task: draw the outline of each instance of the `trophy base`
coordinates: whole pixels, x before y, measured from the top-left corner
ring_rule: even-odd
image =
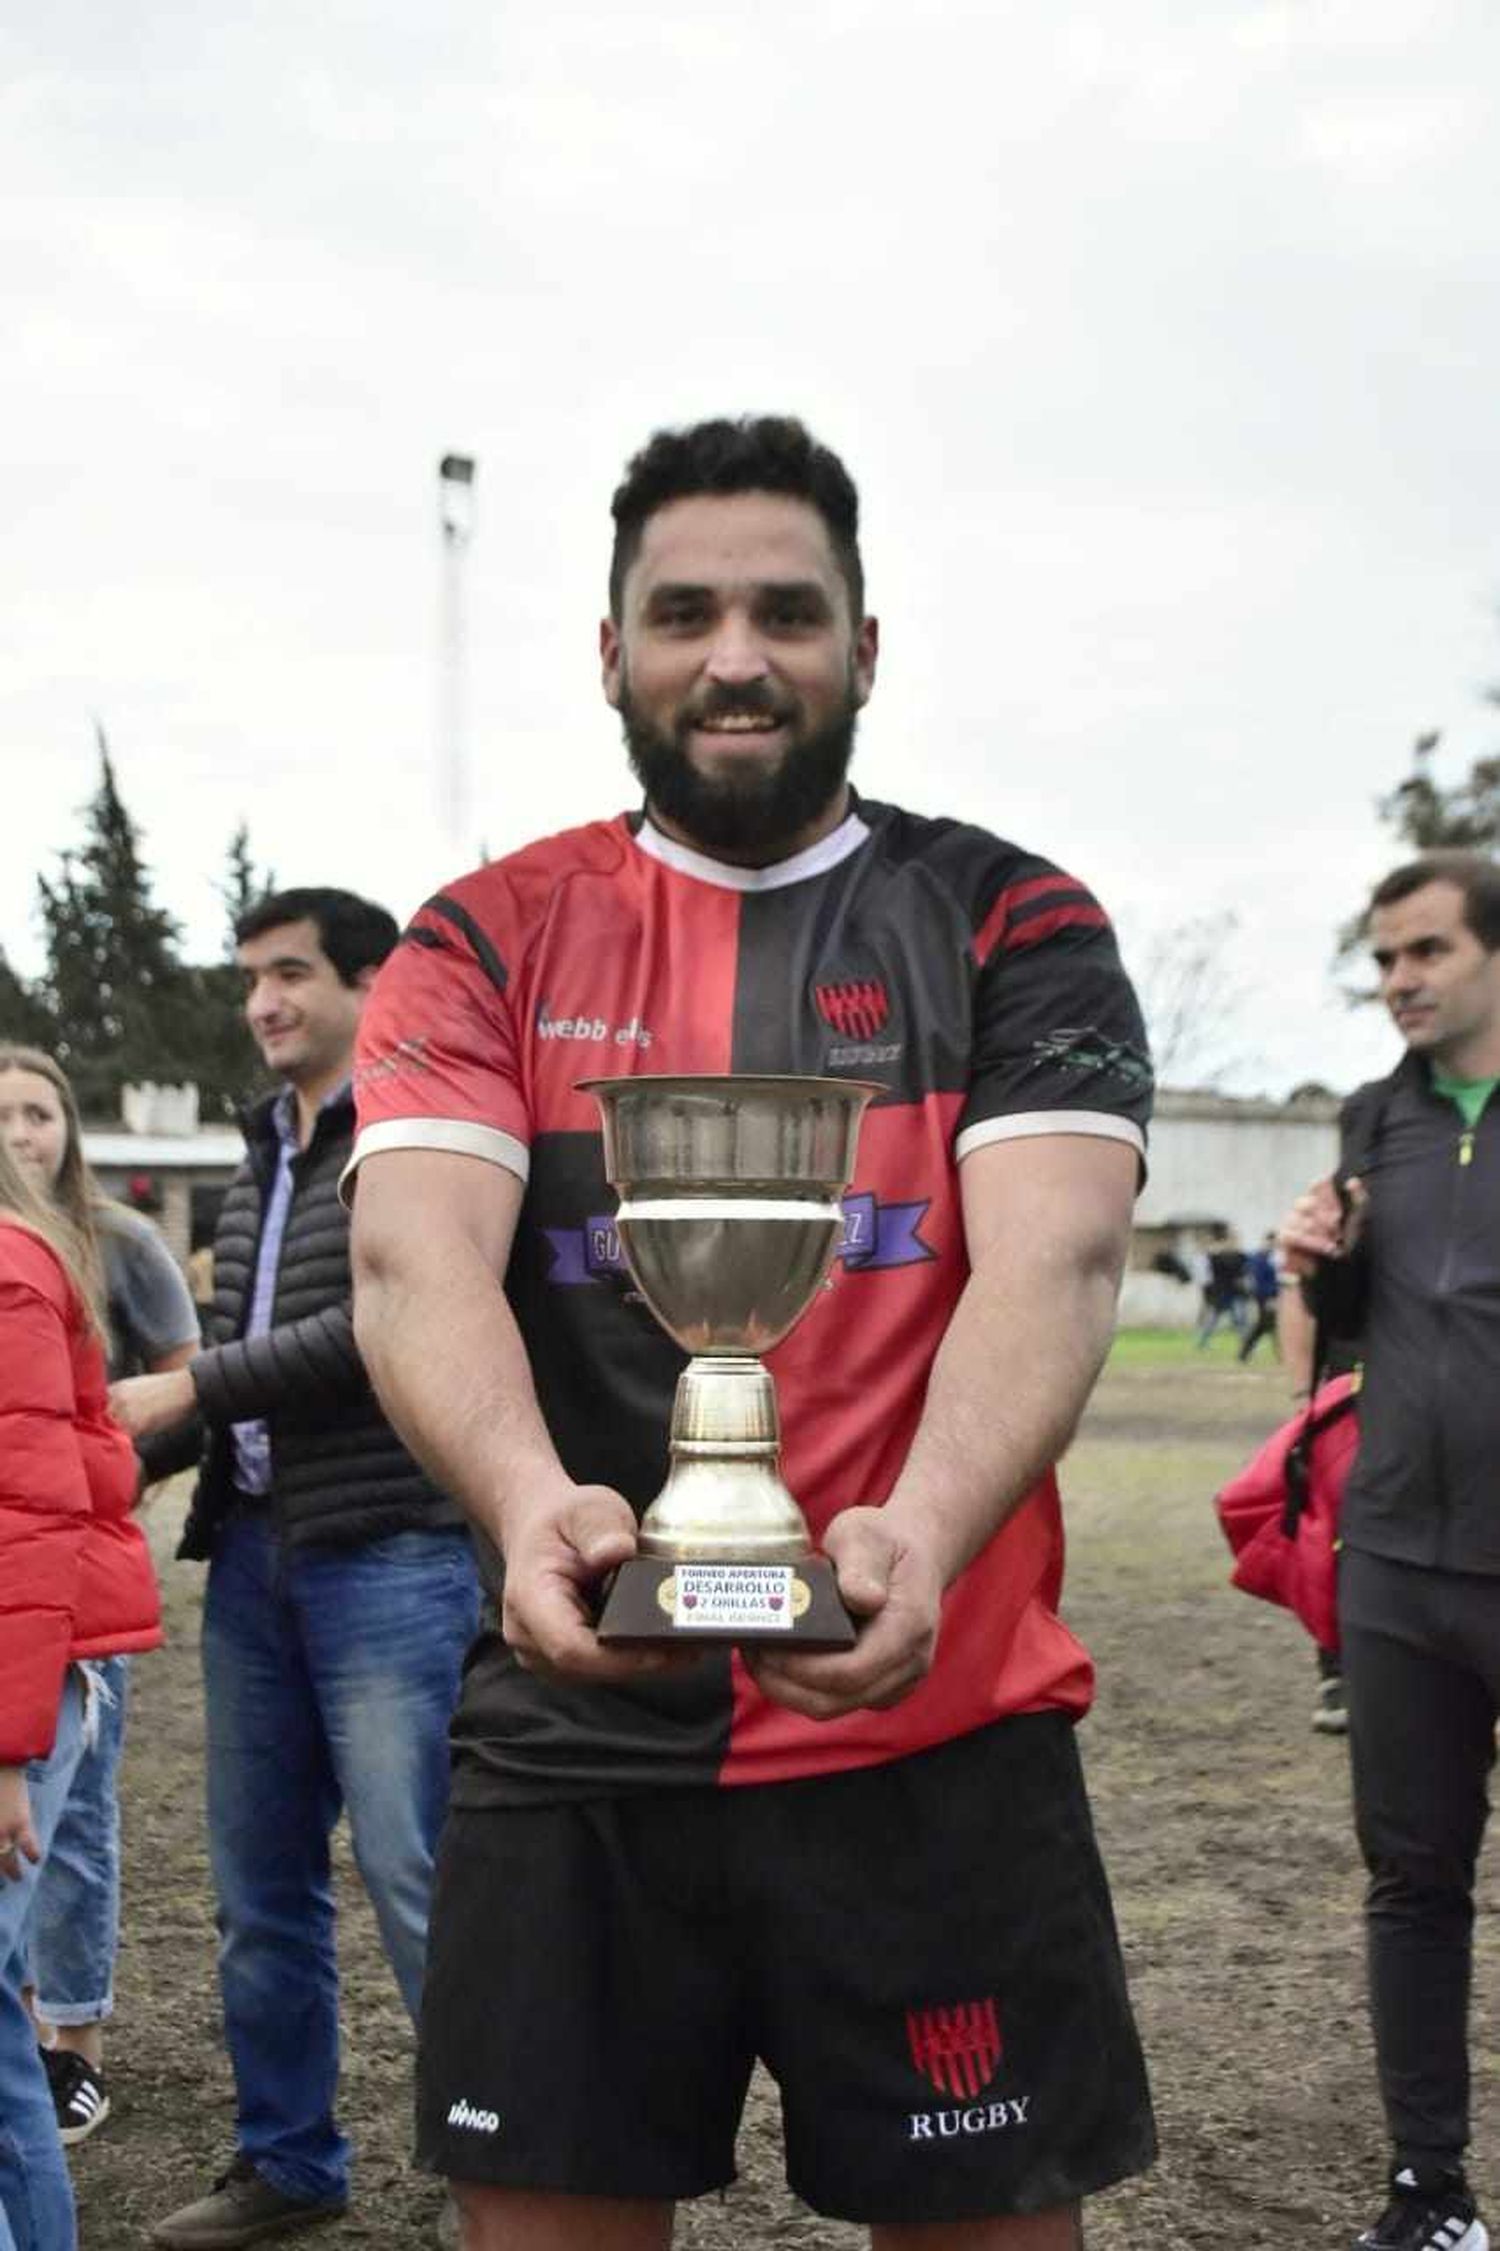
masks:
[[[854,1644],[856,1628],[840,1597],[832,1565],[821,1555],[809,1554],[790,1562],[770,1564],[638,1556],[620,1566],[609,1585],[597,1631],[602,1644],[722,1644],[793,1647],[806,1651],[846,1649]]]

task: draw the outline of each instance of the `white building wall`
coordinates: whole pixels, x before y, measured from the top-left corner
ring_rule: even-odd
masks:
[[[1337,1155],[1337,1103],[1331,1096],[1285,1105],[1163,1090],[1150,1136],[1149,1177],[1136,1209],[1136,1229],[1153,1231],[1149,1243],[1136,1242],[1140,1262],[1161,1241],[1185,1255],[1198,1247],[1216,1222],[1230,1226],[1248,1249],[1254,1247],[1310,1182],[1331,1172]],[[1127,1326],[1191,1326],[1197,1312],[1198,1291],[1134,1264],[1123,1288],[1120,1320]]]

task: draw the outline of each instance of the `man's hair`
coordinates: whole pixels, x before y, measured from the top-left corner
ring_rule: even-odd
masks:
[[[1464,923],[1486,951],[1500,950],[1500,864],[1483,853],[1461,849],[1434,849],[1392,871],[1373,889],[1366,912],[1366,926],[1373,911],[1396,904],[1437,881],[1452,884],[1462,893]]]
[[[275,928],[306,919],[316,926],[320,947],[345,985],[352,985],[361,970],[381,964],[394,948],[400,935],[397,923],[387,910],[346,890],[328,887],[301,887],[268,894],[237,918],[234,928],[236,942],[242,944]]]
[[[821,514],[847,588],[852,619],[857,626],[864,616],[864,581],[858,543],[859,500],[856,487],[838,455],[815,440],[800,420],[789,415],[709,419],[685,429],[658,431],[631,460],[611,502],[615,529],[609,581],[610,615],[620,620],[624,582],[638,551],[648,518],[672,501],[704,494],[777,493],[807,502]]]

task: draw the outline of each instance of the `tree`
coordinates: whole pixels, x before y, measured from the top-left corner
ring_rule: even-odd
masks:
[[[142,1081],[197,1084],[203,1118],[230,1118],[260,1076],[259,1059],[244,1022],[240,980],[234,965],[234,924],[246,909],[275,885],[270,870],[257,870],[243,819],[231,836],[219,891],[228,915],[222,959],[200,966],[181,960],[178,924],[154,901],[138,828],[124,803],[105,733],[96,723],[101,779],[85,810],[83,843],[61,853],[56,874],[37,879],[48,961],[41,978],[28,985],[0,954],[0,1038],[44,1047],[67,1069],[87,1117],[117,1116],[121,1087]]]
[[[1411,772],[1379,804],[1380,817],[1415,854],[1438,848],[1493,849],[1500,840],[1500,755],[1475,759],[1467,776],[1445,788],[1434,778],[1433,760],[1441,741],[1441,731],[1432,730],[1419,734],[1413,743]],[[1486,701],[1500,703],[1500,691],[1489,690]]]
[[[198,1027],[195,1075],[200,1091],[200,1114],[205,1118],[231,1118],[261,1075],[260,1059],[244,1022],[242,982],[234,961],[235,927],[243,913],[275,886],[271,869],[257,872],[250,847],[248,824],[242,818],[232,835],[226,854],[224,878],[217,887],[227,915],[223,960],[191,969],[198,1001]]]
[[[0,947],[0,1041],[51,1050],[54,1044],[54,1022],[44,1003],[13,968]]]
[[[1434,775],[1435,758],[1442,741],[1441,729],[1420,731],[1412,743],[1410,770],[1394,789],[1377,801],[1378,815],[1410,857],[1438,849],[1494,850],[1500,846],[1500,754],[1474,759],[1467,775],[1446,787]],[[1364,944],[1365,922],[1363,910],[1340,925],[1335,959],[1340,967],[1348,963]],[[1372,987],[1344,987],[1346,999],[1353,1005],[1375,998]],[[1483,701],[1500,708],[1500,686],[1485,690]]]
[[[242,816],[233,833],[227,850],[225,879],[217,887],[225,906],[227,919],[226,959],[233,960],[236,927],[242,916],[263,897],[276,889],[275,872],[268,867],[257,873],[251,851],[248,824]]]
[[[177,952],[178,929],[172,917],[154,903],[139,833],[120,793],[104,730],[95,724],[100,758],[100,783],[85,811],[85,841],[77,850],[62,853],[57,876],[37,879],[49,958],[38,996],[52,1023],[54,1052],[67,1070],[85,1115],[114,1115],[123,1084],[147,1080],[175,1082],[192,1076],[194,994]]]
[[[1229,959],[1239,920],[1231,911],[1206,913],[1157,932],[1142,946],[1134,963],[1135,982],[1145,1018],[1158,1083],[1212,1090],[1253,1061],[1235,1046],[1235,1027],[1246,993]]]

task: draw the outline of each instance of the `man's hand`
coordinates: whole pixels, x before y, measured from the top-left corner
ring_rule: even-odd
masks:
[[[935,1558],[893,1527],[881,1508],[851,1508],[831,1521],[823,1544],[847,1607],[861,1625],[852,1651],[798,1655],[792,1650],[760,1645],[742,1652],[747,1666],[765,1696],[809,1718],[826,1721],[859,1709],[893,1706],[921,1682],[930,1668],[937,1643],[943,1584]]]
[[[0,1766],[0,1881],[17,1881],[22,1873],[21,1862],[23,1858],[33,1864],[40,1862],[41,1847],[32,1819],[25,1770],[23,1766]]]
[[[573,1680],[618,1683],[696,1662],[700,1650],[609,1650],[599,1643],[592,1621],[602,1579],[636,1552],[637,1532],[634,1514],[622,1496],[601,1485],[564,1487],[559,1499],[518,1511],[507,1529],[505,1545],[506,1574],[502,1626],[507,1643],[526,1669]]]
[[[1278,1250],[1284,1271],[1303,1279],[1314,1275],[1320,1259],[1346,1257],[1356,1248],[1363,1226],[1369,1200],[1363,1182],[1352,1175],[1346,1183],[1347,1207],[1341,1202],[1335,1181],[1330,1177],[1318,1181],[1297,1200],[1277,1234]]]
[[[187,1419],[196,1409],[196,1392],[187,1367],[162,1373],[126,1378],[109,1387],[109,1404],[114,1417],[134,1440],[144,1439],[173,1427]]]

